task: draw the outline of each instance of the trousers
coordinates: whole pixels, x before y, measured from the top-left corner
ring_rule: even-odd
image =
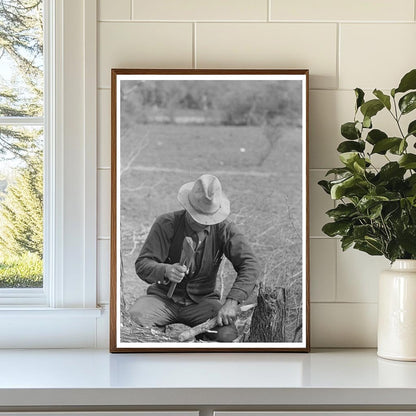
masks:
[[[182,305],[175,302],[171,299],[151,294],[139,297],[129,310],[130,317],[136,323],[144,327],[160,326],[162,327],[170,324],[181,323],[192,327],[200,324],[216,316],[222,305],[219,300],[210,298],[204,299],[200,302],[189,305]],[[231,342],[239,335],[234,324],[229,325],[212,328],[217,333],[208,333],[209,340],[220,342]]]

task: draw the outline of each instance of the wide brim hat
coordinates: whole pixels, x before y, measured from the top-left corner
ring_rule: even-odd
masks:
[[[201,175],[195,182],[185,183],[179,190],[177,198],[180,203],[196,222],[205,225],[212,225],[217,224],[225,220],[230,215],[230,202],[222,190],[221,184],[218,178],[212,175]]]

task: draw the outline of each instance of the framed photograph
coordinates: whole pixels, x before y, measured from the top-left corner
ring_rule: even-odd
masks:
[[[111,256],[110,352],[212,352],[309,351],[308,112],[308,70],[177,70],[112,69]]]

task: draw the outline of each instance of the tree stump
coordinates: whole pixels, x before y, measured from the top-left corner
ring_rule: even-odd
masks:
[[[257,299],[257,306],[253,313],[250,330],[249,342],[284,342],[284,329],[286,296],[285,289],[280,287],[278,288],[272,288],[267,292],[262,288],[259,292]]]

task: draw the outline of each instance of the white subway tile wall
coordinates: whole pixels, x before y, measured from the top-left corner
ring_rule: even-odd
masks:
[[[267,2],[263,1],[245,0],[200,0],[196,1],[182,0],[154,0],[150,1],[146,0],[133,0],[133,20],[172,20],[215,21],[234,20],[255,21],[257,20],[266,21],[268,17],[268,7]]]
[[[201,68],[283,68],[287,69],[300,68],[310,68],[310,82],[312,88],[335,88],[337,84],[337,66],[336,62],[337,36],[337,25],[330,23],[317,24],[299,23],[199,23],[196,28],[196,67]],[[317,45],[319,45],[319,53],[317,53]]]
[[[315,238],[310,240],[310,300],[313,302],[335,302],[336,298],[336,281],[334,277],[336,274],[336,254],[338,241],[335,239]]]
[[[110,272],[110,238],[103,238],[98,240],[97,245],[97,273],[98,277],[97,288],[97,301],[100,305],[109,303],[110,291],[110,278],[109,280]]]
[[[335,146],[342,140],[339,125],[354,118],[354,87],[363,88],[368,96],[374,88],[387,90],[397,85],[401,75],[416,66],[416,41],[415,0],[340,0],[336,2],[329,0],[230,0],[225,3],[218,1],[157,0],[150,2],[143,0],[99,0],[98,17],[98,132],[98,234],[97,238],[98,258],[98,300],[105,305],[109,301],[110,227],[110,168],[111,163],[110,100],[110,68],[310,68],[310,171],[311,337],[312,347],[376,347],[377,315],[377,274],[389,264],[383,258],[370,256],[351,250],[342,253],[338,240],[326,237],[320,229],[327,220],[325,212],[335,205],[316,183],[324,177],[326,169],[339,164]],[[378,128],[392,130],[392,121],[386,114],[375,119]]]
[[[295,20],[318,21],[413,21],[414,0],[368,0],[364,1],[360,0],[344,0],[340,1],[326,0],[271,0],[271,20]]]
[[[98,64],[98,87],[103,88],[111,88],[111,68],[117,68],[192,68],[193,23],[154,23],[146,22],[142,23],[130,22],[99,22]]]
[[[97,177],[98,199],[98,208],[97,217],[98,225],[97,229],[98,234],[98,238],[102,239],[106,239],[110,238],[110,224],[111,220],[110,216],[111,208],[111,173],[110,169],[100,169],[99,167]]]
[[[97,145],[97,159],[98,157],[97,165],[102,168],[111,168],[111,94],[110,89],[102,89],[98,91],[97,107],[98,115],[98,123],[97,127],[99,138]]]
[[[377,304],[373,303],[342,303],[338,302],[330,303],[311,302],[311,342],[312,346],[342,348],[340,347],[360,348],[375,347],[377,342]]]
[[[378,277],[381,272],[389,267],[389,261],[380,256],[371,256],[357,250],[347,250],[343,252],[339,243],[337,249],[337,285],[336,300],[339,302],[377,302],[378,284]]]
[[[318,90],[311,90],[310,93],[309,145],[310,143],[309,158],[309,167],[315,169],[322,168],[326,169],[340,165],[340,163],[336,149],[338,145],[342,140],[340,132],[340,125],[346,121],[352,121],[354,117],[354,109],[355,95],[354,91]]]
[[[112,0],[100,0],[98,6],[98,20],[131,20],[131,8],[132,10],[131,0],[118,0],[116,1]]]
[[[395,86],[401,76],[410,69],[415,67],[416,61],[416,25],[412,23],[394,24],[395,23],[383,24],[373,23],[369,24],[340,24],[340,77],[339,82],[340,88],[352,89],[358,86],[372,90],[376,88],[381,89],[390,89]]]

